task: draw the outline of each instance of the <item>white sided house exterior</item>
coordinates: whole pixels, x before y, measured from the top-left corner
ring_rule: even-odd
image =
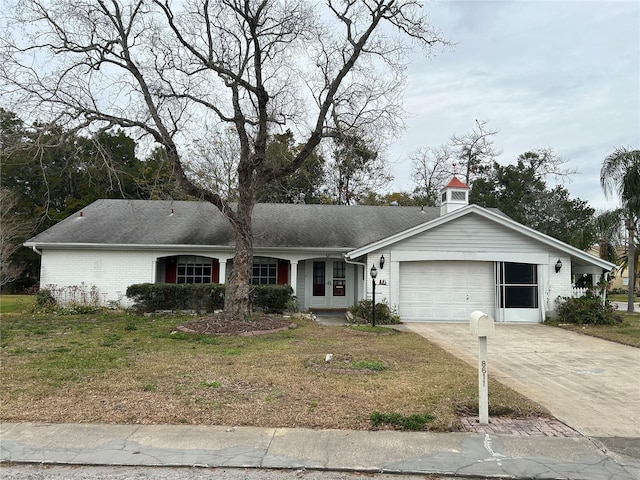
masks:
[[[376,280],[376,295],[387,299],[390,305],[396,306],[402,320],[409,322],[433,321],[466,322],[472,310],[480,310],[491,315],[499,322],[541,322],[554,313],[558,297],[572,297],[572,279],[585,274],[593,276],[594,283],[613,269],[614,265],[548,236],[515,222],[498,211],[468,204],[468,186],[455,178],[442,189],[441,215],[436,219],[350,252],[347,258],[366,258],[367,265],[379,265],[380,258],[384,257],[384,269],[378,269]]]
[[[443,189],[441,208],[274,204],[256,204],[253,217],[254,247],[253,284],[291,284],[301,311],[342,310],[372,295],[371,266],[376,265],[376,301],[384,301],[396,309],[403,321],[467,322],[471,311],[482,310],[501,322],[541,322],[554,311],[557,297],[571,297],[573,276],[591,274],[596,281],[614,265],[515,222],[498,211],[468,204],[468,187],[455,178]],[[235,244],[230,224],[217,208],[206,202],[99,200],[25,243],[42,255],[40,286],[66,294],[81,287],[104,305],[113,302],[126,306],[131,303],[124,295],[128,286],[137,283],[225,283],[230,273]]]

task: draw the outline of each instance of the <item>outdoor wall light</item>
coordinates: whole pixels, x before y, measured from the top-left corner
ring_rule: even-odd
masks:
[[[561,270],[562,266],[562,263],[560,259],[559,258],[555,265],[555,272],[557,273]]]
[[[383,269],[384,263],[385,263],[385,259],[384,255],[381,255],[379,262],[380,269]]]

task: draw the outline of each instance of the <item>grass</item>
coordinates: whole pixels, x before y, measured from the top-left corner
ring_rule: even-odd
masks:
[[[571,325],[567,324],[559,325],[563,328],[580,333],[589,335],[601,338],[615,342],[640,348],[640,313],[628,313],[621,311],[616,312],[622,317],[624,323],[613,325]]]
[[[305,319],[296,320],[298,327],[289,331],[254,337],[214,337],[171,332],[192,317],[144,317],[114,312],[68,316],[48,314],[4,314],[0,323],[0,398],[0,420],[11,422],[31,421],[165,424],[203,424],[355,429],[400,428],[406,422],[416,428],[444,431],[457,427],[460,411],[470,412],[477,408],[477,371],[420,336],[385,328],[371,330],[349,327],[324,326]],[[539,406],[495,381],[490,380],[490,412],[515,415],[547,415]],[[352,373],[313,367],[323,363],[328,353],[348,356],[357,366]]]
[[[622,302],[626,303],[628,300],[628,295],[626,294],[609,294],[607,297],[609,301],[616,302]],[[636,296],[634,298],[634,302],[636,303],[640,302],[640,297]]]
[[[35,302],[35,296],[31,295],[4,295],[0,295],[0,314],[19,313],[27,313],[31,311]]]

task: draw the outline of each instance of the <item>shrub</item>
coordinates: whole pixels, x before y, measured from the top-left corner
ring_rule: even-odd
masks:
[[[126,296],[134,301],[134,308],[140,311],[150,312],[158,310],[194,310],[208,312],[223,308],[224,302],[224,285],[216,284],[189,284],[146,283],[130,285],[127,289]]]
[[[37,293],[34,307],[36,311],[43,311],[60,315],[69,315],[90,314],[95,313],[100,310],[96,303],[97,294],[97,290],[94,286],[87,295],[84,284],[80,286],[60,287],[51,286],[51,289],[42,289]]]
[[[623,294],[628,294],[628,289],[626,288],[611,288],[608,292],[608,293],[613,295],[618,294],[618,295]]]
[[[80,304],[69,304],[59,308],[55,311],[60,315],[81,315],[90,314],[98,312],[100,308],[92,305]]]
[[[559,321],[563,323],[601,325],[611,325],[617,323],[617,319],[614,313],[614,308],[608,300],[603,304],[602,298],[589,291],[586,295],[576,298],[564,298],[560,297],[555,301],[558,305],[557,312]]]
[[[37,293],[35,301],[35,305],[37,309],[51,310],[57,307],[57,302],[54,297],[52,293],[49,289],[42,289]]]
[[[259,309],[267,313],[281,313],[285,311],[291,302],[292,298],[293,290],[290,285],[256,285],[252,287],[251,294],[251,299],[254,309]]]
[[[372,315],[372,301],[369,299],[363,299],[348,309],[351,314],[352,314],[354,323],[370,323]],[[391,324],[400,324],[400,318],[396,311],[390,307],[386,302],[376,302],[376,308],[375,312],[376,316],[376,324],[384,325]]]
[[[396,412],[386,413],[374,411],[370,416],[370,420],[373,427],[378,427],[382,425],[387,425],[399,430],[405,430],[418,431],[427,429],[427,424],[435,419],[434,415],[426,414],[418,414],[404,415]]]
[[[201,312],[211,312],[224,308],[225,284],[185,284],[147,283],[130,285],[127,289],[126,295],[133,300],[135,309],[140,311],[151,312],[159,310],[169,310],[173,311],[186,310],[195,310]],[[250,295],[254,309],[270,313],[282,313],[292,302],[292,288],[288,285],[257,285],[252,287]]]

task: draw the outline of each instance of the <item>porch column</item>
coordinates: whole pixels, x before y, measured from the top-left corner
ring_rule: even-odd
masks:
[[[297,271],[298,261],[291,260],[290,263],[290,285],[293,290],[293,296],[296,296],[297,278]]]
[[[391,261],[391,254],[389,254],[389,305],[399,307],[400,303],[400,288],[399,284],[400,276],[400,262],[396,261]]]
[[[226,267],[227,259],[225,258],[220,258],[218,259],[219,265],[219,283],[221,284],[225,284],[226,282]]]

